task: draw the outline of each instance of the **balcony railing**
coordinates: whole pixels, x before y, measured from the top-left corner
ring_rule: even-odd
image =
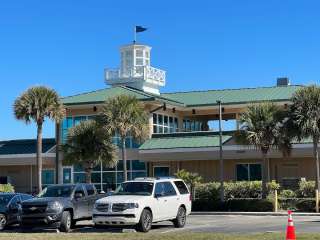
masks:
[[[105,69],[105,78],[107,83],[110,84],[126,82],[133,82],[142,80],[159,85],[160,86],[164,86],[165,84],[165,78],[166,74],[165,71],[149,66],[136,66],[134,67],[125,69],[122,71],[119,69]]]

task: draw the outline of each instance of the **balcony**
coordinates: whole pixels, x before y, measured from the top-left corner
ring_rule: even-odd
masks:
[[[126,70],[122,71],[118,68],[119,69],[105,69],[105,77],[106,83],[111,85],[115,84],[132,83],[140,81],[144,81],[151,84],[159,86],[164,86],[165,84],[165,78],[166,74],[165,71],[149,66],[135,66],[135,67],[124,69]]]

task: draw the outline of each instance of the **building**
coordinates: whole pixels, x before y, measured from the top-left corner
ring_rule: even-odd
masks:
[[[237,145],[233,137],[233,131],[239,128],[239,117],[249,104],[265,101],[271,101],[285,108],[290,104],[290,98],[295,91],[304,86],[290,85],[288,79],[284,78],[278,79],[276,86],[251,88],[165,93],[161,93],[160,88],[166,84],[166,72],[151,66],[151,47],[140,44],[130,44],[120,48],[120,67],[116,69],[105,69],[106,82],[111,87],[91,92],[87,92],[63,98],[62,100],[66,108],[66,116],[62,123],[56,125],[56,142],[63,145],[68,133],[68,129],[83,121],[93,118],[98,115],[105,101],[120,94],[126,94],[134,96],[142,102],[146,111],[149,115],[150,138],[140,145],[130,137],[127,137],[128,179],[144,176],[166,176],[173,175],[179,170],[183,169],[197,173],[203,177],[204,181],[212,181],[219,180],[219,140],[217,124],[219,117],[219,107],[217,101],[222,101],[222,115],[224,122],[223,142],[224,176],[225,180],[261,180],[261,153],[252,147]],[[35,153],[35,140],[18,140],[16,141],[0,142],[0,175],[13,183],[18,191],[31,192],[36,182]],[[285,159],[279,151],[271,151],[269,155],[269,164],[270,180],[275,180],[283,185],[290,184],[300,178],[315,179],[314,163],[312,157],[312,143],[306,139],[303,143],[293,143],[292,157]],[[43,184],[84,182],[85,174],[82,166],[63,166],[63,153],[57,150],[53,139],[44,140],[44,149]],[[104,190],[114,189],[123,179],[123,164],[119,153],[119,164],[113,169],[97,166],[92,173],[92,180],[98,188],[103,184]],[[119,136],[113,136],[114,143],[119,144]]]
[[[290,99],[293,93],[303,86],[290,85],[287,78],[280,78],[275,86],[267,87],[199,91],[168,93],[160,93],[160,88],[166,84],[165,71],[151,67],[151,47],[140,44],[130,44],[120,48],[120,67],[116,69],[105,69],[106,82],[111,87],[92,92],[88,92],[64,98],[62,98],[67,110],[67,115],[61,126],[57,126],[61,141],[65,141],[69,128],[84,120],[92,118],[100,112],[102,106],[107,99],[123,93],[137,97],[143,104],[149,115],[151,137],[139,146],[131,137],[127,138],[129,179],[141,176],[166,176],[175,174],[178,170],[183,169],[200,174],[205,181],[219,180],[219,137],[215,126],[219,116],[217,100],[222,102],[223,119],[229,130],[223,132],[223,151],[225,180],[261,180],[261,159],[260,152],[251,147],[236,145],[232,131],[239,128],[239,116],[249,104],[265,101],[271,101],[285,108],[290,104]],[[270,151],[269,160],[270,180],[275,180],[283,184],[288,184],[301,178],[313,179],[315,175],[312,157],[312,144],[306,140],[306,142],[293,144],[292,158],[284,159],[279,151]],[[115,169],[103,169],[103,183],[105,189],[114,188],[123,180],[122,163],[121,158],[119,164]],[[63,173],[71,174],[73,182],[84,181],[84,173],[80,166],[63,167]],[[92,178],[99,188],[100,178],[100,169],[98,165],[93,174]],[[114,142],[119,144],[119,138],[115,135]],[[60,163],[64,157],[59,153]]]
[[[37,187],[37,178],[36,155],[36,150],[37,142],[33,139],[26,139],[22,140],[0,141],[0,183],[4,184],[8,183],[12,184],[17,192],[23,192],[32,193],[36,191]],[[42,177],[44,186],[54,183],[55,165],[56,156],[55,149],[55,139],[43,139],[42,153],[43,161],[43,168]]]

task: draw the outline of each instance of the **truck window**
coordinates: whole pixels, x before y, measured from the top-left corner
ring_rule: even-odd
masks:
[[[82,197],[85,197],[85,193],[83,188],[82,185],[80,185],[76,187],[75,192],[75,196],[77,194],[81,194]]]
[[[88,184],[86,185],[85,186],[88,196],[96,194],[95,193],[95,189],[93,185]]]
[[[189,193],[188,189],[183,181],[174,181],[174,183],[178,190],[180,194],[189,194]]]

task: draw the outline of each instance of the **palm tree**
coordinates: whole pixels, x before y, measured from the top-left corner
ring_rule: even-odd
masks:
[[[42,189],[42,130],[44,121],[46,117],[60,123],[65,113],[65,110],[56,91],[52,89],[42,86],[38,86],[36,87],[32,87],[23,92],[22,95],[17,98],[14,103],[14,114],[17,119],[23,121],[28,124],[32,121],[36,122],[37,128],[37,151],[36,155],[37,161],[38,180],[37,184],[39,193]]]
[[[267,192],[267,182],[269,179],[269,171],[268,164],[269,166],[267,155],[270,150],[274,148],[280,149],[285,155],[285,153],[289,154],[291,147],[291,136],[286,129],[290,121],[288,116],[285,111],[282,110],[274,104],[269,102],[263,102],[265,103],[254,104],[250,105],[245,112],[241,114],[240,121],[242,125],[241,130],[236,133],[236,141],[239,143],[252,145],[261,151],[262,157],[262,195],[265,199]]]
[[[143,106],[136,97],[127,95],[119,95],[119,96],[109,99],[105,104],[102,110],[101,118],[103,124],[108,132],[113,135],[117,134],[120,137],[121,143],[122,156],[124,173],[124,181],[127,181],[127,175],[126,152],[126,137],[132,136],[135,140],[142,141],[148,136],[149,130],[148,120],[148,116],[144,110]]]
[[[299,129],[299,133],[298,137],[301,141],[302,138],[312,138],[313,144],[313,154],[315,162],[316,176],[316,188],[320,192],[319,173],[319,162],[318,143],[320,139],[320,89],[317,85],[313,85],[306,87],[302,88],[296,91],[292,98],[293,105],[292,106],[292,111],[295,123]]]
[[[83,166],[85,170],[86,174],[86,182],[91,184],[91,174],[94,167],[101,163],[105,166],[110,167],[114,167],[117,163],[117,159],[116,148],[112,142],[112,137],[94,120],[87,120],[89,121],[84,121],[69,130],[68,134],[68,138],[66,143],[63,147],[64,153],[64,163],[70,165],[75,164],[79,164]]]

